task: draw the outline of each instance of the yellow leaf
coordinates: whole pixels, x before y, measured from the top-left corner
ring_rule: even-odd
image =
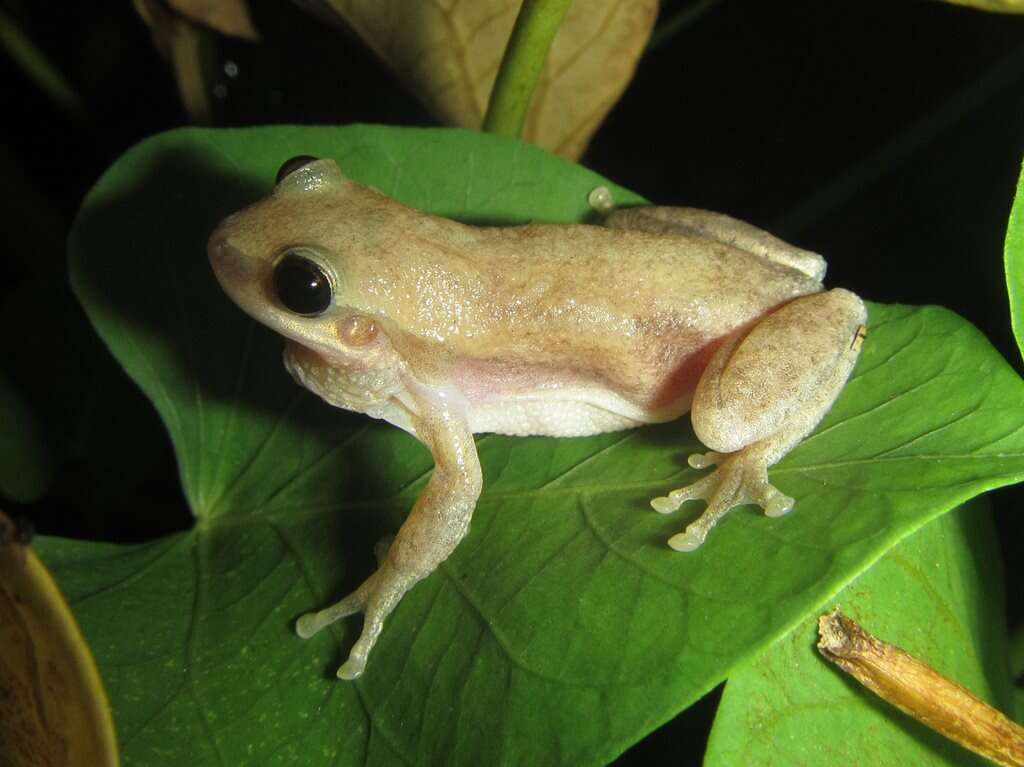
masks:
[[[1005,13],[1024,13],[1024,0],[943,0],[947,3],[966,6],[985,11]]]
[[[408,0],[298,0],[300,5],[320,15],[346,22],[444,123],[471,128],[480,128],[501,59],[521,3],[517,0],[439,0],[412,2]],[[657,12],[657,0],[587,0],[573,3],[555,39],[529,108],[523,138],[570,159],[579,158],[603,119],[629,83],[652,29]]]
[[[0,761],[6,767],[111,767],[119,763],[109,704],[92,657],[69,610],[48,572],[31,550],[12,535],[13,525],[0,513],[0,649]]]

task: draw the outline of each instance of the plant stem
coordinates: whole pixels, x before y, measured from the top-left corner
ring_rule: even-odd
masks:
[[[81,115],[82,105],[76,93],[63,75],[40,48],[23,32],[12,17],[0,10],[0,49],[4,50],[22,70],[50,99],[59,108],[73,115]]]
[[[515,137],[520,136],[530,101],[551,45],[572,0],[524,0],[513,29],[493,87],[483,126],[484,131]]]

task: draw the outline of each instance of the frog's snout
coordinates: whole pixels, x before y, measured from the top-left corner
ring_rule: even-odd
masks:
[[[239,286],[251,278],[248,261],[240,249],[233,244],[231,239],[232,223],[230,217],[220,224],[210,237],[207,246],[207,254],[215,275],[222,286],[228,293],[232,293],[231,288]]]

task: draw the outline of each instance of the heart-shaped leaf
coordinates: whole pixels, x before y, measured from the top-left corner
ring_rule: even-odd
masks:
[[[972,326],[943,309],[871,305],[869,338],[852,380],[818,430],[770,473],[780,490],[798,499],[794,513],[774,521],[748,509],[731,512],[696,554],[673,553],[664,542],[696,514],[690,505],[668,519],[649,510],[647,499],[692,478],[681,457],[698,446],[685,422],[582,439],[480,437],[478,444],[486,483],[471,532],[448,561],[408,595],[390,618],[363,679],[341,684],[332,675],[360,628],[353,618],[305,643],[291,633],[294,617],[351,589],[372,570],[372,543],[397,528],[432,467],[428,452],[401,431],[331,409],[291,384],[280,364],[281,340],[245,318],[218,290],[204,256],[205,239],[220,218],[268,192],[279,162],[298,153],[332,157],[354,178],[418,208],[474,222],[579,221],[588,213],[587,194],[602,181],[597,175],[515,141],[459,131],[361,127],[175,131],[146,141],[119,160],[87,198],[71,239],[74,285],[102,337],[153,400],[170,432],[196,525],[189,532],[136,547],[50,539],[41,546],[76,609],[108,682],[127,759],[132,764],[428,762],[589,764],[606,761],[703,694],[742,662],[788,631],[921,524],[979,492],[1024,477],[1024,384]],[[618,202],[638,199],[615,188]]]
[[[880,701],[864,688],[855,685],[820,657],[816,649],[817,615],[813,615],[751,663],[729,677],[716,719],[704,764],[708,767],[739,765],[858,764],[878,753],[877,764],[983,765],[988,763]],[[1013,716],[1014,702],[1009,676],[1001,567],[993,529],[983,499],[932,522],[893,548],[874,566],[836,596],[834,602],[874,634],[901,647]]]

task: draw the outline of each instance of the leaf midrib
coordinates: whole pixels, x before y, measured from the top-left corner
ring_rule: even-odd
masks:
[[[214,525],[244,526],[248,520],[258,520],[283,514],[307,516],[350,510],[362,511],[374,508],[390,508],[405,505],[416,498],[429,473],[427,472],[398,494],[382,497],[368,498],[325,504],[283,505],[277,508],[260,506],[250,511],[229,511],[214,515],[209,514],[197,515],[195,530]],[[663,493],[672,482],[681,481],[691,470],[682,469],[662,479],[610,484],[592,484],[561,487],[549,485],[526,489],[484,491],[477,504],[552,497],[610,494],[630,490]],[[769,471],[773,476],[806,475],[821,471],[869,465],[898,463],[912,461],[973,462],[1024,459],[1024,452],[1008,452],[981,454],[926,454],[858,459],[773,468]],[[1024,472],[988,477],[995,486],[1024,478]]]

